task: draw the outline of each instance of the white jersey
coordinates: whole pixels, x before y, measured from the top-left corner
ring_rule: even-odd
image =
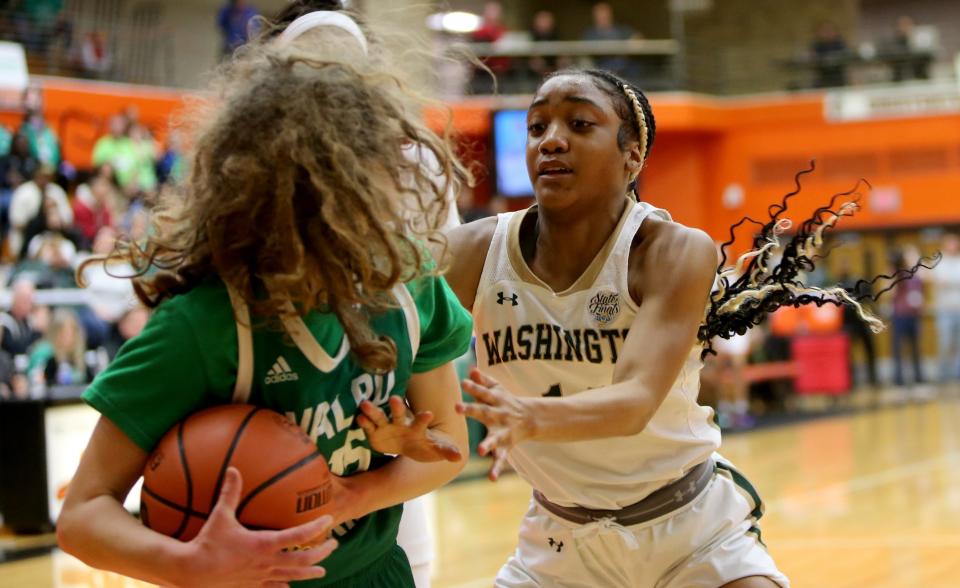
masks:
[[[648,214],[670,221],[670,215],[645,203],[629,203],[611,237],[581,277],[566,291],[555,293],[530,271],[519,248],[519,227],[527,210],[500,215],[486,258],[473,308],[477,337],[476,350],[479,370],[501,382],[508,391],[519,396],[567,396],[611,384],[617,359],[638,309],[628,291],[628,266],[631,244],[638,229]],[[552,502],[566,506],[581,506],[597,509],[617,509],[637,502],[653,491],[685,474],[689,469],[707,459],[720,445],[720,431],[712,422],[712,410],[698,405],[701,346],[694,347],[666,398],[642,433],[632,436],[563,443],[527,441],[519,444],[510,451],[510,461],[522,477]]]

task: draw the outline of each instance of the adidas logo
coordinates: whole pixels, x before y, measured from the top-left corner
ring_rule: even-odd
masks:
[[[280,383],[285,382],[298,381],[299,377],[297,373],[292,370],[289,365],[283,357],[279,356],[269,371],[264,381],[265,385]]]

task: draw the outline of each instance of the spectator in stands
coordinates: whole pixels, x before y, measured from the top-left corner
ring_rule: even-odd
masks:
[[[106,325],[115,325],[136,303],[132,282],[127,279],[117,279],[134,275],[134,269],[126,262],[112,261],[108,268],[99,263],[90,264],[85,267],[81,276],[82,285],[90,294],[90,307],[96,317]],[[104,227],[98,233],[94,241],[92,254],[96,256],[106,256],[113,252],[117,238],[117,231],[110,227]],[[79,266],[89,255],[77,261]],[[83,325],[87,328],[87,320]]]
[[[138,160],[138,151],[128,135],[128,119],[122,114],[117,114],[110,118],[109,125],[109,133],[98,140],[94,147],[92,161],[94,166],[100,166],[104,164],[110,164],[114,170],[120,186],[125,190],[130,186],[135,186],[135,177]]]
[[[606,2],[598,2],[592,7],[593,26],[585,31],[582,40],[593,41],[627,40],[635,36],[635,31],[630,27],[616,24],[612,7]],[[623,56],[607,56],[595,58],[596,67],[612,71],[618,75],[630,77],[630,60]]]
[[[10,152],[13,135],[5,125],[0,124],[0,157],[4,157]]]
[[[247,42],[250,36],[256,32],[250,30],[251,22],[257,15],[257,11],[244,0],[229,0],[220,10],[217,21],[223,37],[223,55],[229,55],[239,47]]]
[[[919,384],[924,382],[920,361],[920,320],[924,303],[923,285],[919,277],[915,276],[898,284],[895,288],[893,296],[893,338],[894,382],[897,387],[905,385],[903,362],[904,346],[909,344],[910,348],[914,384]],[[906,250],[895,257],[894,266],[896,271],[904,271],[911,267],[912,263],[907,257],[916,258],[920,257],[910,250]]]
[[[61,385],[74,386],[88,383],[92,379],[85,361],[86,347],[84,333],[73,311],[61,308],[54,311],[49,330],[46,336],[35,344],[30,353],[28,372],[32,381],[40,380],[47,386]]]
[[[0,313],[0,349],[11,357],[27,353],[28,349],[38,340],[42,337],[46,329],[49,315],[47,309],[35,307],[34,300],[35,286],[30,280],[17,280],[11,288],[12,300],[9,312]]]
[[[175,130],[171,130],[167,138],[167,146],[157,165],[157,173],[158,179],[161,184],[172,183],[174,184],[180,182],[184,176],[184,163],[182,153],[182,141],[180,133]]]
[[[31,152],[29,140],[24,134],[18,133],[12,137],[9,152],[0,159],[0,170],[2,174],[0,178],[0,186],[8,190],[13,190],[33,177],[40,164],[39,159]]]
[[[127,310],[120,318],[113,327],[109,337],[103,346],[107,353],[109,358],[112,360],[122,345],[139,334],[144,328],[150,315],[147,309],[138,305]]]
[[[74,265],[78,248],[79,236],[75,230],[66,224],[61,216],[58,206],[54,201],[47,199],[43,205],[43,214],[38,216],[27,225],[24,234],[26,246],[21,258],[40,262],[45,266],[55,271],[69,271]]]
[[[21,185],[13,192],[9,211],[10,231],[8,238],[8,245],[11,253],[19,256],[24,253],[26,244],[25,233],[28,225],[39,225],[38,219],[43,219],[42,227],[46,226],[45,202],[50,201],[58,208],[60,218],[65,225],[70,226],[73,220],[72,208],[63,189],[52,181],[54,170],[48,166],[42,164],[36,171],[32,180]],[[43,231],[32,230],[31,237]]]
[[[47,124],[40,110],[28,110],[23,123],[20,128],[20,133],[27,137],[31,154],[39,160],[41,164],[49,166],[55,170],[59,170],[61,159],[60,145],[59,140],[54,132]]]
[[[843,305],[843,329],[849,338],[851,352],[855,343],[862,345],[866,359],[868,383],[875,388],[879,383],[877,374],[876,355],[873,338],[873,334],[866,322],[862,319],[855,308]],[[837,284],[855,297],[871,293],[861,285],[860,289],[857,288],[857,280],[852,277],[852,273],[847,262],[843,260],[840,267]],[[851,370],[854,362],[850,361]]]
[[[143,125],[138,123],[129,128],[129,136],[135,155],[135,166],[132,180],[137,196],[148,195],[154,193],[158,186],[158,182],[156,170],[158,157],[156,144],[149,130]],[[131,190],[130,185],[126,189]]]
[[[39,167],[39,162],[30,152],[29,143],[26,137],[19,133],[12,138],[10,152],[0,158],[0,245],[6,242],[10,226],[9,211],[14,190],[31,178]],[[9,253],[13,257],[17,252],[10,248]]]
[[[534,15],[530,32],[531,40],[537,42],[551,42],[560,40],[555,25],[555,18],[553,12],[546,10],[541,10]],[[539,79],[556,70],[570,65],[569,59],[550,56],[539,56],[528,59],[528,67],[534,76]]]
[[[480,43],[494,43],[500,40],[507,30],[502,21],[502,5],[498,2],[487,2],[484,7],[482,23],[480,27],[471,34],[472,41]],[[507,57],[489,57],[482,60],[492,73],[499,78],[509,72],[511,68],[511,59]],[[473,77],[473,93],[478,94],[492,93],[493,83],[488,72],[476,70]]]
[[[94,176],[86,183],[78,186],[73,203],[74,226],[82,238],[81,243],[81,249],[90,249],[99,231],[106,227],[112,227],[114,223],[115,213],[114,209],[117,198],[114,184],[108,176],[99,172],[105,166],[109,171],[109,164],[98,169]]]
[[[14,21],[18,39],[28,51],[43,53],[52,39],[56,36],[60,14],[64,5],[64,0],[29,0],[20,3],[19,7],[14,16]]]
[[[84,73],[88,76],[97,79],[101,79],[106,78],[112,67],[112,55],[106,35],[101,31],[91,31],[85,35],[80,48],[80,60]]]
[[[847,62],[849,55],[847,44],[833,23],[825,20],[818,26],[815,38],[811,45],[810,50],[815,72],[814,86],[818,88],[825,88],[845,86],[847,82]]]
[[[960,378],[960,236],[950,234],[944,237],[942,244],[943,259],[933,270],[930,275],[934,286],[936,322],[938,334],[938,348],[941,382],[947,382]]]
[[[924,80],[929,78],[929,67],[933,56],[927,51],[917,51],[917,44],[915,40],[915,24],[912,18],[908,16],[900,16],[897,21],[891,49],[895,53],[892,65],[893,81],[897,82],[902,81],[916,79]]]

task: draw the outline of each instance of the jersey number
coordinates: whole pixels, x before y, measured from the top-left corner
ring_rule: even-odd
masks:
[[[352,429],[347,432],[346,442],[344,446],[334,451],[329,460],[330,470],[334,475],[341,476],[346,472],[347,467],[355,463],[358,464],[357,470],[362,471],[367,471],[370,467],[372,452],[362,444],[365,439],[365,434],[362,429]],[[356,446],[353,442],[359,442]]]
[[[551,386],[546,393],[542,394],[542,397],[562,397],[561,386],[559,383]]]

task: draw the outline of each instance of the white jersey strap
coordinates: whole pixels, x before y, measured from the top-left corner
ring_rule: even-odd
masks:
[[[232,399],[232,403],[248,403],[252,387],[253,369],[253,341],[251,327],[249,307],[240,295],[228,285],[227,289],[234,312],[236,323],[238,342],[238,369]]]
[[[406,321],[411,351],[411,362],[415,359],[418,351],[420,340],[420,330],[421,328],[418,310],[411,294],[405,284],[401,283],[393,287],[393,292],[399,303],[403,312]]]
[[[310,332],[302,318],[295,314],[295,309],[292,303],[286,302],[286,308],[287,314],[282,320],[285,329],[299,349],[303,352],[312,365],[322,372],[327,373],[332,372],[348,354],[350,347],[348,338],[344,335],[339,349],[336,355],[332,357],[327,353]]]

